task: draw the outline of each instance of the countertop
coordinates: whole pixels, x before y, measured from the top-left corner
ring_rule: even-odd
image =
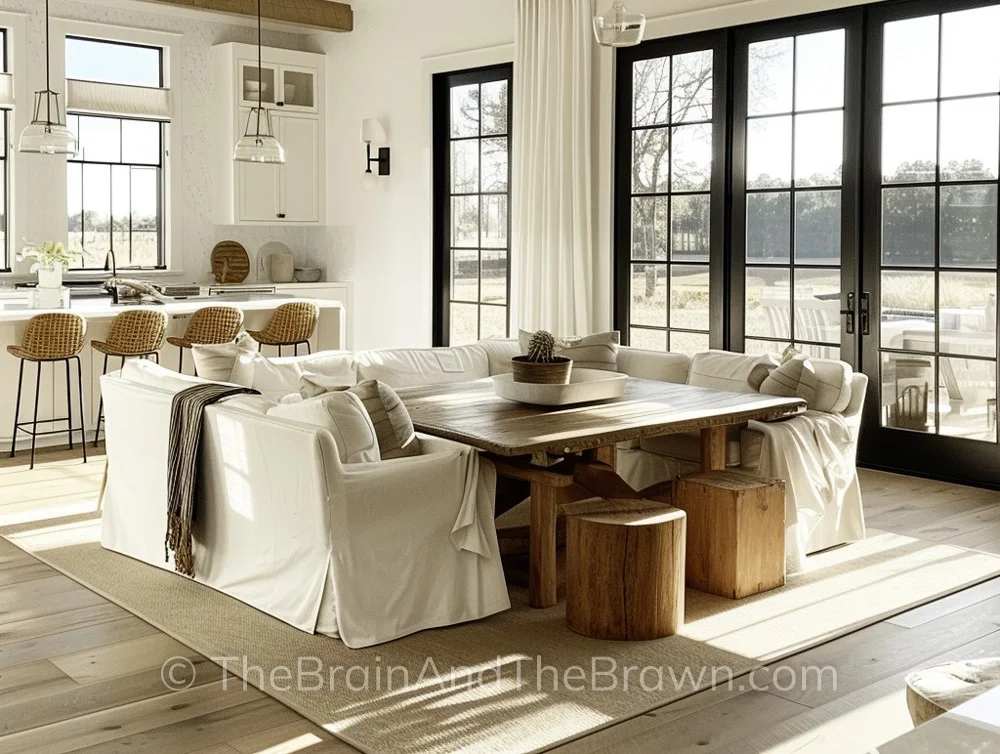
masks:
[[[257,311],[275,309],[279,304],[300,300],[301,297],[265,294],[243,294],[235,292],[231,294],[174,300],[168,303],[156,305],[115,305],[109,297],[83,298],[72,300],[70,309],[31,309],[16,301],[0,299],[0,324],[20,323],[25,322],[35,315],[48,312],[72,312],[80,315],[87,319],[109,319],[126,310],[140,308],[152,309],[162,311],[169,316],[189,314],[201,308],[211,305],[233,305],[244,311]],[[343,309],[343,305],[338,301],[313,299],[320,309]]]

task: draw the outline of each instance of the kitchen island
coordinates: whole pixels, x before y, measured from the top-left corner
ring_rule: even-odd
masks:
[[[80,355],[83,363],[84,397],[87,429],[92,431],[96,423],[103,358],[91,348],[90,340],[105,340],[112,320],[118,313],[136,308],[147,308],[162,311],[167,315],[167,335],[183,335],[192,313],[207,306],[233,306],[244,311],[244,328],[261,329],[279,305],[300,299],[290,296],[234,292],[230,294],[178,299],[157,305],[115,304],[107,297],[73,299],[68,310],[38,310],[26,308],[27,297],[11,294],[0,296],[0,441],[3,452],[8,452],[14,418],[19,360],[7,353],[6,346],[19,344],[28,321],[35,315],[49,311],[68,311],[81,315],[87,322],[85,345]],[[320,313],[314,338],[309,342],[313,351],[342,349],[346,347],[346,319],[343,306],[339,301],[313,299],[319,308]],[[65,379],[62,363],[42,365],[39,418],[67,415]],[[25,388],[21,401],[21,418],[30,417],[33,410],[34,364],[26,364],[25,369]],[[165,343],[160,355],[161,364],[176,369],[178,362],[178,348]],[[39,437],[39,444],[61,444],[66,442],[66,435],[54,435],[50,438]],[[192,373],[193,358],[184,359],[185,372]],[[109,370],[118,368],[118,359],[110,359]],[[266,355],[273,355],[276,349],[265,347]],[[76,401],[75,369],[73,395]],[[45,425],[42,430],[58,427]]]

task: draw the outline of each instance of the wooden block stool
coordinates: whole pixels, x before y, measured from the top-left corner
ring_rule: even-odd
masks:
[[[724,470],[699,473],[681,477],[675,482],[673,505],[687,513],[687,546],[686,565],[687,585],[697,590],[732,599],[739,599],[783,586],[785,582],[785,498],[783,481],[766,479],[735,471]]]
[[[609,501],[595,498],[567,506],[567,627],[576,633],[596,639],[636,641],[658,639],[675,634],[683,626],[684,611],[685,513],[675,508],[646,500]]]

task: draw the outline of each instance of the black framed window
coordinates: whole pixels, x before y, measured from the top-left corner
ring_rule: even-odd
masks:
[[[118,268],[163,268],[165,264],[164,233],[164,168],[166,157],[166,123],[154,120],[120,117],[116,115],[70,111],[67,115],[68,126],[78,135],[78,153],[67,160],[67,215],[69,241],[83,250],[83,257],[78,267],[84,269],[105,269],[109,252],[113,252]],[[163,87],[163,48],[121,42],[67,36],[66,41],[66,76],[72,79],[141,87]]]
[[[510,173],[510,149],[512,65],[507,65],[436,75],[433,84],[434,204],[434,345],[462,345],[486,338],[503,338],[509,336],[509,259],[511,178]]]
[[[616,255],[617,324],[628,344],[646,349],[697,352],[722,343],[723,327],[720,304],[722,293],[722,257],[724,240],[725,162],[717,156],[725,147],[726,106],[725,101],[726,62],[724,36],[711,34],[682,39],[658,40],[618,54],[616,177],[618,192],[615,221]]]

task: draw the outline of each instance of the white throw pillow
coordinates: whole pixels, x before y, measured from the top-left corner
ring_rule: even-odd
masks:
[[[853,370],[850,365],[840,360],[816,358],[812,360],[817,379],[817,386],[815,406],[817,410],[833,413],[842,413],[849,406],[852,396]]]
[[[375,428],[360,398],[355,394],[344,391],[327,393],[311,399],[289,404],[280,404],[267,411],[268,416],[309,424],[327,429],[333,435],[341,463],[347,464],[377,462],[381,460]]]
[[[591,369],[600,369],[608,371],[618,371],[618,352],[620,341],[620,334],[617,330],[583,336],[556,336],[555,355],[572,359],[574,368]],[[527,354],[533,332],[519,330],[519,342],[521,354]]]
[[[233,370],[231,380],[238,384],[256,389],[265,394],[280,397],[300,391],[303,375],[309,375],[314,379],[321,379],[331,387],[347,387],[355,384],[355,377],[353,356],[349,353],[333,352],[300,357],[268,358],[257,352],[240,353]]]
[[[240,354],[246,352],[256,351],[256,344],[246,332],[242,332],[234,342],[211,345],[193,345],[191,349],[197,375],[209,381],[224,382],[230,381],[235,364]]]
[[[695,354],[692,359],[688,383],[695,386],[741,393],[749,393],[755,390],[746,382],[753,367],[762,359],[758,356],[723,351],[712,350]]]

